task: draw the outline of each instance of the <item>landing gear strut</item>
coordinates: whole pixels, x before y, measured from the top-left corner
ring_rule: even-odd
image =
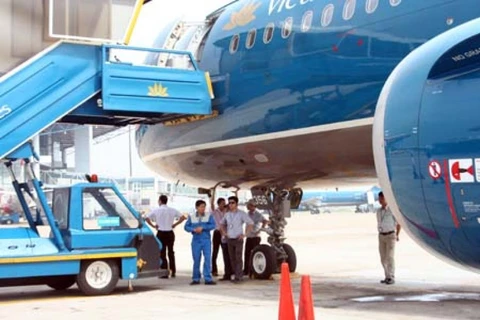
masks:
[[[284,242],[285,238],[284,231],[287,222],[285,218],[290,216],[290,208],[298,208],[303,194],[302,190],[298,188],[294,188],[288,189],[272,187],[255,187],[251,189],[253,198],[257,205],[257,208],[268,210],[270,215],[270,223],[268,228],[262,230],[268,234],[267,242],[271,245],[259,245],[253,249],[250,262],[255,278],[262,279],[269,279],[273,273],[279,273],[282,262],[287,262],[291,273],[296,271],[296,256],[292,247]]]
[[[253,276],[258,279],[270,279],[272,274],[280,272],[282,262],[288,262],[290,272],[295,272],[297,263],[295,253],[292,247],[285,243],[284,229],[287,224],[286,217],[290,217],[290,209],[296,209],[299,207],[303,193],[300,188],[284,188],[273,186],[268,187],[264,186],[259,186],[251,188],[251,193],[258,209],[269,211],[270,220],[269,227],[261,230],[268,234],[268,240],[269,245],[261,244],[254,248],[251,253],[249,262],[253,272]],[[208,189],[204,188],[198,188],[198,194],[207,194],[210,199],[214,199],[217,187],[227,188],[235,188],[235,196],[240,188],[227,182],[223,181],[218,183],[212,188]]]

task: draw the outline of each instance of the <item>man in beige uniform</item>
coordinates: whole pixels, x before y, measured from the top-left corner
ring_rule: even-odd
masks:
[[[395,283],[395,261],[394,257],[395,249],[395,245],[399,238],[400,227],[387,204],[382,191],[378,195],[380,205],[382,206],[377,211],[376,215],[379,234],[379,248],[382,266],[383,266],[385,274],[385,279],[380,283],[391,284]]]

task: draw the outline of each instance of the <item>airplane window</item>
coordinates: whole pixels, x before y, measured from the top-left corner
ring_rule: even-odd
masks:
[[[248,50],[249,49],[252,48],[255,42],[256,34],[256,29],[251,29],[253,30],[250,30],[247,36],[246,42],[246,46]]]
[[[343,16],[344,20],[348,20],[352,18],[354,14],[355,10],[356,0],[347,0],[345,3],[343,11]]]
[[[308,11],[303,15],[302,22],[301,31],[304,32],[306,32],[310,30],[312,22],[313,13],[312,11]]]
[[[366,12],[369,14],[373,13],[377,8],[379,4],[379,0],[367,0],[366,5]]]
[[[270,43],[271,39],[272,41],[274,28],[274,23],[269,23],[265,29],[263,37],[263,42],[266,44]]]
[[[323,27],[327,27],[332,21],[334,10],[334,6],[333,4],[329,4],[323,9],[321,19],[321,24]]]
[[[398,6],[401,2],[401,0],[390,0],[390,5],[393,6]]]
[[[284,21],[282,32],[282,37],[284,38],[288,38],[292,31],[293,20],[291,16]]]
[[[229,49],[230,53],[233,54],[237,51],[239,44],[239,35],[234,35],[231,40],[230,44],[230,48]]]

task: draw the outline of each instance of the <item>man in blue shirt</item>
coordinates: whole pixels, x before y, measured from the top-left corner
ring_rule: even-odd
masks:
[[[222,235],[228,239],[228,253],[230,258],[232,271],[234,271],[235,276],[234,283],[239,283],[242,281],[243,273],[242,269],[243,267],[242,257],[244,240],[245,236],[253,231],[253,221],[245,212],[238,209],[238,199],[235,195],[228,198],[229,209],[221,221],[222,231]],[[248,225],[244,233],[244,224]]]
[[[202,200],[197,200],[195,206],[197,211],[189,217],[184,227],[185,231],[189,232],[193,234],[191,246],[192,246],[192,256],[194,261],[193,268],[193,272],[191,285],[195,285],[200,283],[201,274],[200,271],[200,264],[202,252],[204,259],[203,273],[205,284],[208,285],[215,285],[216,283],[212,280],[211,267],[211,236],[210,232],[215,229],[216,226],[214,218],[211,214],[206,212],[206,202]]]

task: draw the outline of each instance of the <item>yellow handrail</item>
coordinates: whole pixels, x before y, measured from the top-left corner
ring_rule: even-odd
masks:
[[[212,85],[210,76],[209,72],[205,72],[205,76],[207,84],[208,89],[210,96],[211,99],[214,99],[214,94]]]
[[[128,45],[130,41],[140,12],[145,0],[137,0],[135,6],[134,10],[127,29],[125,37],[123,41],[125,45]]]

